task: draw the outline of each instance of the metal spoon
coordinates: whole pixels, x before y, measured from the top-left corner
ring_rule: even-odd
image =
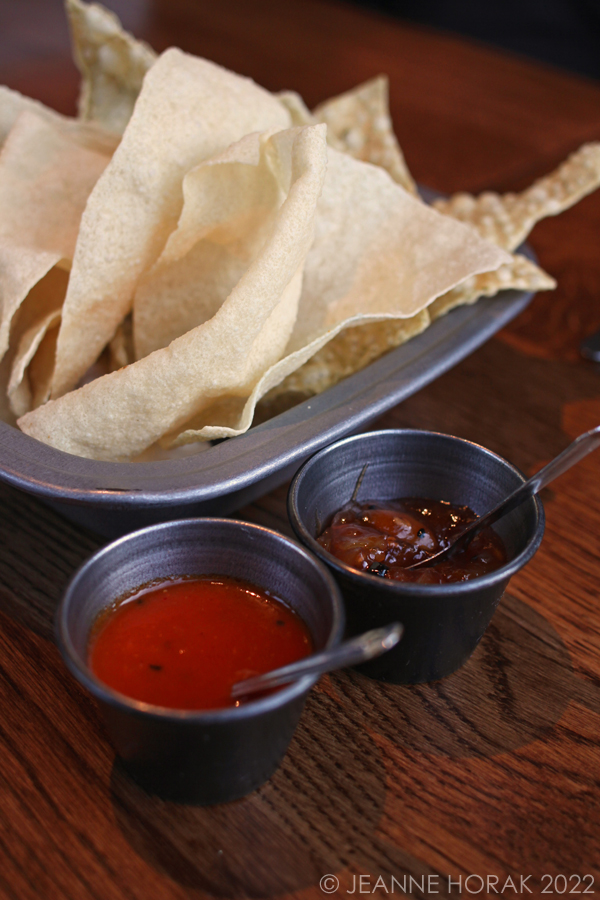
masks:
[[[568,447],[543,468],[490,511],[470,524],[457,536],[447,548],[406,568],[413,569],[431,566],[451,557],[458,551],[465,548],[482,529],[492,524],[537,493],[544,487],[578,462],[600,445],[600,425],[575,439]]]
[[[235,683],[231,690],[232,698],[237,699],[288,683],[306,675],[320,674],[360,663],[376,657],[395,646],[402,636],[404,629],[400,623],[392,623],[384,627],[373,629],[334,648],[304,658],[298,661],[270,672]]]
[[[600,361],[600,330],[599,330],[583,340],[580,346],[580,351],[582,356],[593,361],[598,362]]]

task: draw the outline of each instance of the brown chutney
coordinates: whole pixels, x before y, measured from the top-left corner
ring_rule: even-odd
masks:
[[[446,548],[460,531],[478,517],[468,506],[456,506],[448,502],[423,498],[401,498],[392,500],[370,500],[360,503],[352,502],[337,512],[328,526],[317,539],[322,547],[342,562],[356,570],[395,581],[429,584],[466,581],[478,577],[501,567],[507,560],[506,550],[500,537],[489,527],[482,530],[465,549],[459,551],[449,559],[434,565],[413,570],[406,568]]]

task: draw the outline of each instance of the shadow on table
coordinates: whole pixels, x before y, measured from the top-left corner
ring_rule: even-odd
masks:
[[[350,735],[336,701],[319,689],[313,691],[283,765],[268,783],[244,799],[210,808],[166,802],[141,790],[116,763],[112,775],[112,799],[118,825],[134,850],[156,869],[180,883],[220,897],[261,897],[293,891],[318,882],[323,874],[345,868],[356,855],[357,847],[370,847],[385,801],[385,770],[380,752],[366,733]],[[347,833],[349,820],[353,823],[354,835],[349,843]]]
[[[453,675],[437,683],[417,685],[390,685],[371,681],[353,672],[335,680],[336,689],[353,718],[360,718],[363,725],[398,746],[425,754],[454,758],[469,757],[489,757],[516,749],[541,738],[556,725],[572,698],[600,714],[600,689],[574,675],[568,650],[550,623],[530,607],[508,593],[503,598],[491,624],[476,651],[464,667]]]
[[[309,697],[303,717],[282,767],[266,785],[245,799],[225,805],[205,808],[167,802],[143,792],[116,763],[112,775],[112,799],[117,823],[130,846],[159,873],[216,897],[268,897],[316,885],[325,873],[348,874],[348,870],[421,876],[431,871],[410,854],[386,840],[379,830],[386,802],[390,760],[376,743],[379,738],[408,752],[405,765],[419,765],[437,755],[453,758],[490,757],[515,749],[542,737],[558,722],[571,699],[576,699],[600,713],[600,691],[573,675],[569,654],[557,633],[545,619],[511,595],[506,595],[476,653],[461,671],[437,684],[409,686],[380,684],[351,671],[324,679]]]

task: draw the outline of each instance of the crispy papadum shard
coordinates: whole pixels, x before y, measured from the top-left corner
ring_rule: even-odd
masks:
[[[434,301],[429,308],[431,319],[436,319],[458,306],[472,304],[482,297],[490,297],[502,290],[514,289],[533,292],[556,289],[556,281],[528,258],[519,254],[513,254],[510,262],[502,265],[495,271],[475,275]]]
[[[425,330],[430,323],[429,307],[409,319],[389,319],[343,329],[305,363],[269,392],[259,403],[261,417],[268,418],[269,408],[283,411],[284,405],[280,400],[287,395],[293,399],[292,405],[305,398],[321,393],[336,384],[344,378],[361,370],[378,358]]]
[[[0,158],[0,233],[11,238],[16,245],[30,247],[58,254],[65,259],[73,259],[82,212],[92,189],[108,164],[111,155],[88,149],[55,124],[44,120],[35,113],[25,111],[19,116],[4,145]]]
[[[41,342],[39,347],[29,366],[28,372],[32,393],[32,410],[47,402],[50,396],[51,382],[59,328],[58,324],[48,330]]]
[[[68,265],[73,257],[81,216],[91,190],[108,163],[110,156],[87,148],[74,138],[76,132],[84,133],[88,128],[80,124],[77,129],[64,131],[60,124],[26,109],[18,117],[2,149],[0,162],[0,359],[8,347],[10,328],[13,317],[30,290],[57,264]]]
[[[46,122],[72,137],[74,141],[91,150],[99,153],[112,154],[119,141],[119,136],[106,130],[94,123],[84,123],[79,120],[62,115],[38,102],[4,86],[0,86],[0,146],[2,145],[21,113],[27,111],[35,114]]]
[[[321,191],[327,163],[324,128],[316,126],[293,131],[291,142],[279,135],[279,148],[292,154],[287,167],[291,172],[291,185],[266,242],[214,317],[161,349],[123,369],[107,375],[29,413],[19,420],[20,427],[28,434],[70,453],[100,459],[126,459],[138,454],[168,432],[176,431],[217,399],[248,396],[265,371],[280,358],[296,317],[304,262],[313,237],[317,201]]]
[[[182,431],[178,434],[166,436],[160,443],[165,447],[178,447],[194,441],[219,439],[235,436],[247,430],[252,423],[257,404],[262,397],[270,398],[272,389],[285,382],[287,377],[294,373],[337,336],[344,328],[344,322],[331,331],[305,346],[285,356],[275,365],[271,366],[256,385],[251,395],[243,404],[239,398],[227,398],[227,402],[216,402],[208,409],[204,411]],[[356,324],[358,328],[366,328],[370,325],[382,325],[392,322],[392,327],[397,326],[396,335],[414,336],[408,332],[415,326],[415,334],[427,326],[429,320],[426,309],[410,319],[402,320],[405,324],[397,324],[397,320],[366,317]],[[274,414],[280,397],[288,396],[292,392],[287,391],[279,395],[274,393],[275,403],[269,405]],[[302,392],[294,391],[295,403],[311,395],[303,389]],[[319,380],[320,372],[315,368],[311,379],[313,383]],[[277,411],[290,407],[284,403]],[[346,330],[352,330],[352,324]]]
[[[281,130],[289,126],[289,114],[273,96],[252,82],[206,61],[172,49],[165,52],[149,70],[129,124],[112,159],[89,198],[81,224],[59,336],[52,396],[56,398],[74,387],[112,337],[131,306],[140,277],[156,262],[171,232],[175,229],[183,204],[182,181],[189,170],[252,131]]]
[[[502,195],[491,192],[486,192],[476,197],[466,193],[458,193],[447,199],[437,199],[433,204],[437,210],[475,227],[481,236],[510,251],[515,250],[526,238],[536,223],[547,216],[557,215],[600,186],[600,142],[583,145],[552,173],[538,180],[529,188],[519,194],[509,193]]]
[[[415,183],[406,165],[401,149],[395,136],[389,111],[388,80],[385,76],[379,76],[339,96],[326,101],[314,109],[313,114],[315,121],[326,123],[328,128],[328,142],[333,148],[349,154],[357,159],[377,165],[387,170],[393,179],[414,195],[418,195]]]
[[[48,399],[54,359],[55,344],[58,331],[57,327],[60,320],[60,309],[56,309],[46,315],[24,333],[20,340],[13,363],[7,392],[11,409],[17,417],[35,408]]]
[[[386,318],[410,318],[427,306],[434,299],[477,272],[492,271],[511,258],[504,251],[478,237],[471,228],[437,213],[397,185],[384,170],[361,162],[330,148],[328,152],[328,172],[318,207],[314,242],[307,259],[299,316],[287,351],[292,353],[340,326]]]
[[[318,206],[314,241],[307,258],[297,320],[283,357],[264,373],[241,411],[228,405],[219,407],[220,422],[209,421],[203,413],[180,434],[172,437],[173,447],[188,441],[235,436],[250,427],[256,401],[302,365],[346,327],[391,319],[411,319],[428,306],[434,299],[477,272],[489,271],[510,260],[510,256],[489,242],[481,240],[472,229],[454,221],[452,229],[447,227],[452,220],[438,214],[397,185],[383,169],[361,162],[329,148],[327,176]]]
[[[140,282],[134,301],[134,339],[136,358],[142,358],[211,318],[215,314],[249,266],[270,234],[279,208],[290,188],[290,149],[297,132],[291,129],[283,132],[248,135],[222,153],[190,171],[183,180],[184,205],[177,228],[170,236],[158,262]]]
[[[318,124],[316,119],[305,104],[301,96],[297,92],[291,91],[283,91],[274,95],[288,111],[291,117],[291,122],[293,126],[303,126],[305,125]]]
[[[68,281],[68,271],[56,265],[34,285],[14,316],[10,328],[10,346],[0,365],[0,419],[15,425],[16,421],[8,400],[8,386],[16,355],[21,339],[28,330],[37,326],[40,321],[60,307],[64,299]],[[52,357],[50,369],[50,376],[53,363]]]
[[[135,39],[123,29],[117,17],[110,11],[95,3],[85,3],[80,0],[66,0],[66,8],[72,36],[74,59],[82,75],[82,81],[78,107],[81,118],[98,122],[110,131],[122,134],[130,118],[146,73],[158,57],[148,45]]]
[[[9,349],[9,340],[13,318],[30,293],[54,268],[60,260],[59,254],[15,246],[12,242],[0,236],[0,361]]]
[[[27,296],[12,320],[10,331],[10,349],[7,355],[13,359],[17,347],[24,334],[44,318],[55,310],[61,308],[67,289],[69,274],[65,267],[66,262],[61,260],[59,265],[55,266],[42,278],[36,283]]]

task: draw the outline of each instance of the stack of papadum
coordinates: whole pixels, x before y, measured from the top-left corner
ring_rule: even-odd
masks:
[[[390,125],[385,78],[378,78],[309,112],[297,93],[270,94],[250,80],[172,48],[159,56],[124,32],[115,17],[100,6],[67,0],[76,56],[83,78],[78,119],[66,118],[10,90],[0,88],[0,373],[6,393],[2,416],[41,441],[76,455],[106,460],[132,460],[154,446],[167,447],[239,434],[250,427],[258,401],[266,411],[283,397],[303,397],[320,391],[427,327],[431,320],[452,308],[508,287],[536,290],[554,287],[553,279],[515,251],[538,219],[561,211],[600,184],[600,144],[586,145],[556,172],[520,195],[458,195],[429,207],[420,200]]]

